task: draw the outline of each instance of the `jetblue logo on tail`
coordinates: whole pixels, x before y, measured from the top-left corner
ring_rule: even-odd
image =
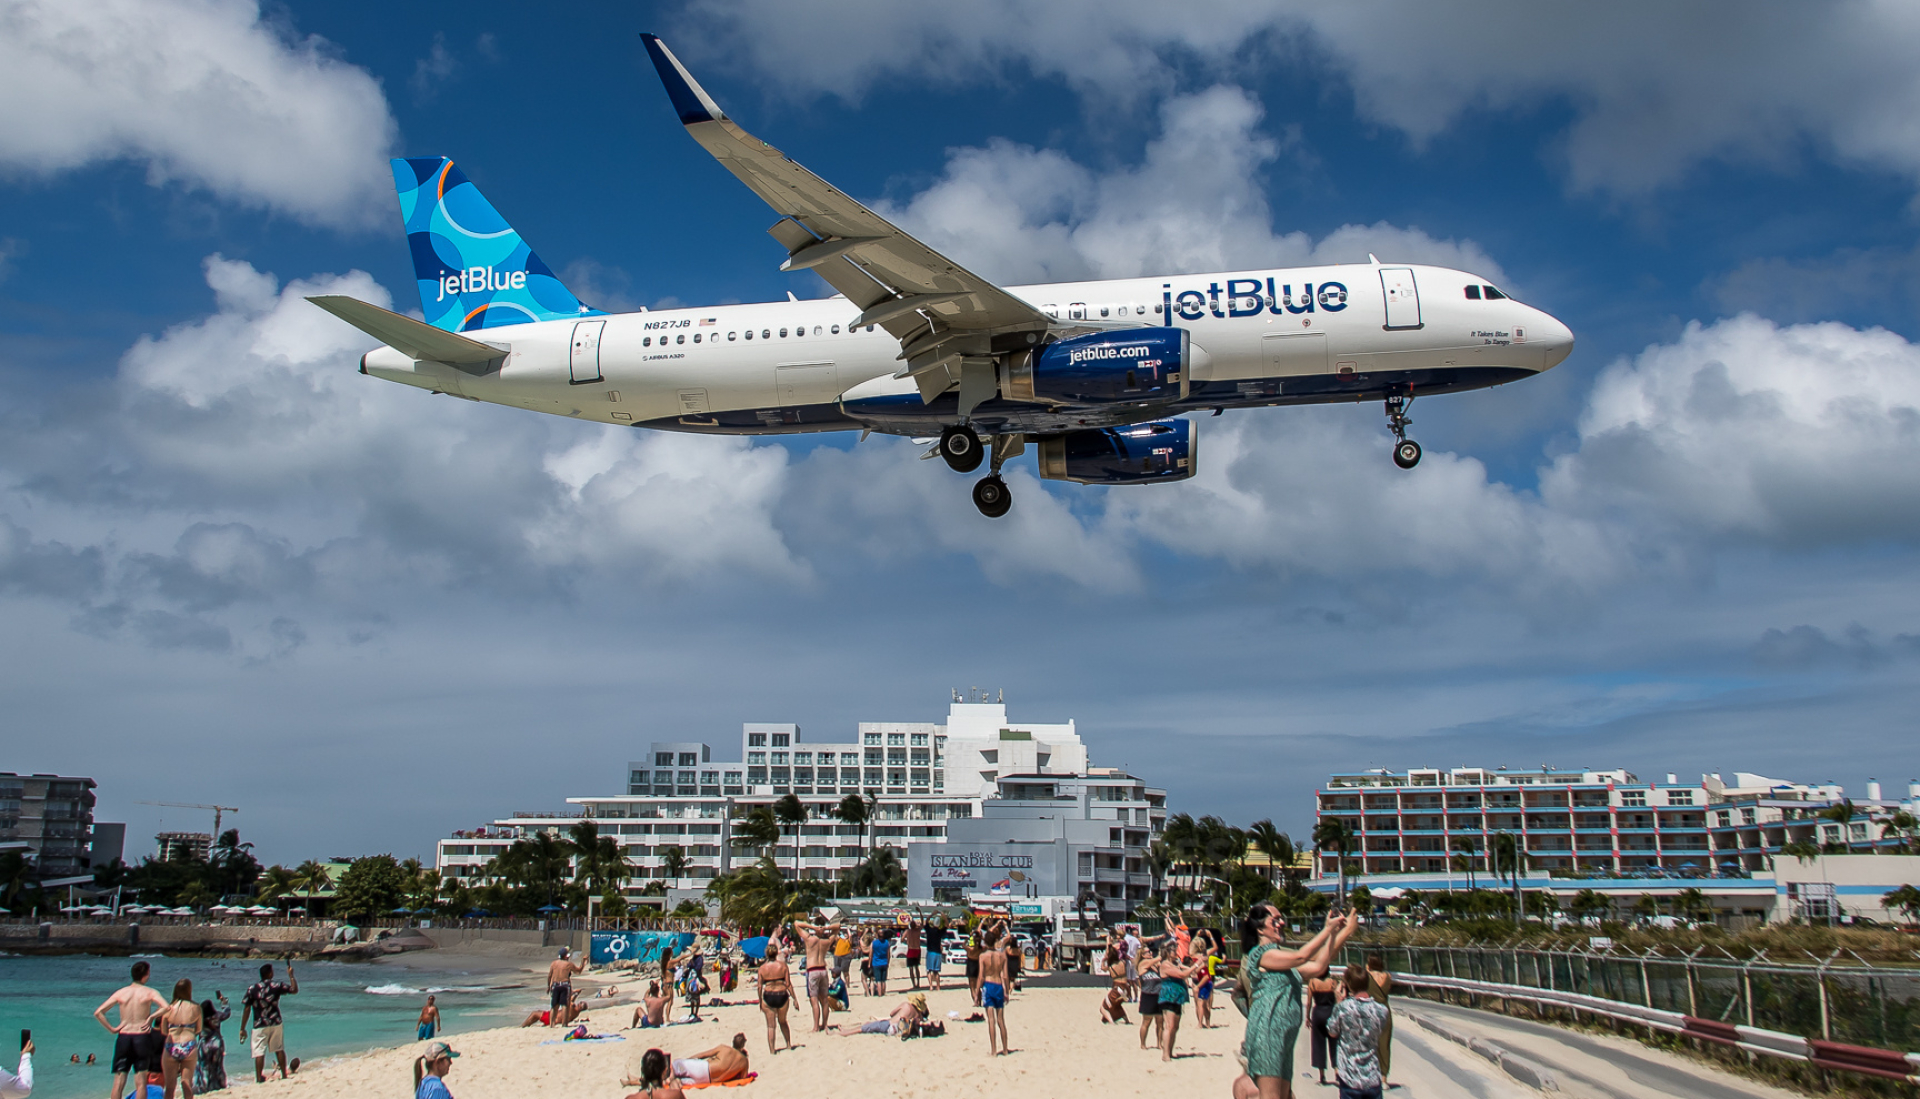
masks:
[[[392,167],[423,309],[429,323],[450,331],[461,332],[547,320],[602,314],[581,304],[450,159],[442,158],[394,159]]]

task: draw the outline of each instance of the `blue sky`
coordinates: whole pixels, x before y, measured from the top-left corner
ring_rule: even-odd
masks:
[[[1902,782],[1913,774],[1920,410],[1920,141],[1911,132],[1920,19],[1887,7],[1832,3],[1761,9],[1730,30],[1711,4],[1565,10],[1514,3],[1345,7],[1237,2],[1183,22],[1150,2],[905,6],[858,2],[576,6],[144,2],[0,7],[0,131],[0,687],[13,749],[0,767],[94,774],[107,816],[146,834],[162,819],[135,799],[226,802],[268,858],[428,849],[445,830],[611,788],[652,737],[732,739],[742,721],[791,721],[836,738],[860,720],[937,720],[951,687],[1004,688],[1016,719],[1078,720],[1094,756],[1168,786],[1176,808],[1306,829],[1313,785],[1331,769],[1469,764],[1626,766],[1644,775],[1746,770],[1805,780]],[[822,295],[818,280],[780,275],[768,210],[682,133],[639,47],[639,31],[659,32],[743,125],[980,272],[1007,282],[1381,258],[1466,265],[1568,322],[1580,340],[1567,364],[1522,385],[1419,402],[1420,469],[1394,471],[1377,407],[1276,410],[1203,421],[1200,477],[1184,485],[1102,491],[1014,476],[1015,515],[989,524],[967,505],[967,483],[903,442],[827,435],[786,443],[651,436],[439,399],[354,374],[365,340],[299,299],[322,289],[416,308],[385,157],[451,155],[581,297],[609,308]]]

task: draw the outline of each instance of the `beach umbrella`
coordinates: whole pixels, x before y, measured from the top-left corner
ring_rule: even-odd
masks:
[[[186,906],[179,906],[169,910],[166,910],[165,914],[181,916],[189,916],[194,914],[194,910]]]
[[[72,913],[86,910],[86,906],[76,905],[61,907],[59,911],[66,913]]]
[[[545,913],[561,912],[566,911],[562,906],[550,905],[540,907],[537,911]]]
[[[424,908],[413,910],[412,914],[418,916],[429,916],[434,914],[432,909]]]
[[[403,907],[398,907],[389,913],[393,915],[408,916],[412,914],[411,910],[409,910]]]
[[[245,909],[246,913],[252,915],[273,915],[276,910],[260,905],[254,905]]]
[[[739,947],[748,957],[758,959],[764,957],[768,946],[768,936],[759,936],[740,940]]]

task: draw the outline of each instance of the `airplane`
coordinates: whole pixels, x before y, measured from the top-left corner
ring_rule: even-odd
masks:
[[[1091,484],[1138,485],[1188,480],[1197,472],[1196,415],[1233,409],[1380,400],[1399,468],[1413,469],[1422,449],[1406,432],[1414,398],[1479,389],[1531,377],[1565,361],[1574,346],[1570,328],[1471,272],[1421,264],[1368,262],[1001,287],[929,247],[734,123],[657,36],[642,34],[643,44],[687,133],[779,215],[768,232],[785,250],[784,272],[814,271],[838,293],[824,299],[607,313],[581,303],[447,157],[391,161],[426,321],[339,295],[308,299],[383,343],[361,359],[360,373],[443,394],[619,426],[724,435],[773,435],[853,430],[922,439],[959,474],[991,466],[972,489],[973,504],[990,519],[1007,515],[1012,503],[1002,468],[1032,444],[1040,478]]]

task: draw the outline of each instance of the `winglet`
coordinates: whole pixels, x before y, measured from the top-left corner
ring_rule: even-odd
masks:
[[[658,37],[644,32],[641,37],[648,53],[683,124],[690,125],[703,122],[727,121],[727,115],[704,90]]]

